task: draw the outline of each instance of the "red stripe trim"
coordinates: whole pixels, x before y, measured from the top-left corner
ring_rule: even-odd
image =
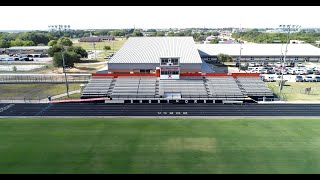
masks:
[[[86,102],[90,101],[103,100],[109,100],[109,98],[91,98],[89,99],[79,99],[65,100],[53,100],[48,102],[51,103],[55,103],[70,102]]]

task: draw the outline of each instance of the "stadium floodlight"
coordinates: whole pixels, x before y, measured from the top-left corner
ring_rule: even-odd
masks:
[[[297,30],[302,26],[298,25],[280,25],[279,27],[286,31],[287,31],[287,39],[286,46],[284,54],[283,61],[282,69],[281,78],[279,86],[279,90],[280,98],[283,99],[282,96],[282,92],[284,81],[283,82],[284,71],[286,66],[285,65],[287,52],[288,50],[287,48],[290,41],[290,31],[293,30]]]

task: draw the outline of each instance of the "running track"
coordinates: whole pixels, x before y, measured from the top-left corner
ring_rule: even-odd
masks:
[[[320,104],[241,104],[204,104],[200,103],[196,104],[105,104],[83,103],[63,103],[41,104],[0,104],[0,116],[320,116]]]

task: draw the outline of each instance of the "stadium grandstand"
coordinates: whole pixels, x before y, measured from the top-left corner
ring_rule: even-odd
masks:
[[[91,75],[93,76],[82,92],[81,99],[107,97],[109,102],[147,102],[151,103],[182,102],[203,102],[207,103],[228,102],[254,102],[261,97],[273,98],[273,94],[256,73],[218,73],[208,70],[206,63],[202,61],[194,41],[192,37],[130,37],[118,52],[114,55],[106,66],[96,73]]]

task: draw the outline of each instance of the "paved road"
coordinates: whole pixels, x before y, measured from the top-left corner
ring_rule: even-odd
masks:
[[[84,103],[54,103],[52,104],[0,104],[0,116],[79,116],[83,117],[84,116],[233,116],[237,117],[244,116],[320,116],[320,104],[245,104],[241,105],[225,104],[149,104],[106,104]]]

